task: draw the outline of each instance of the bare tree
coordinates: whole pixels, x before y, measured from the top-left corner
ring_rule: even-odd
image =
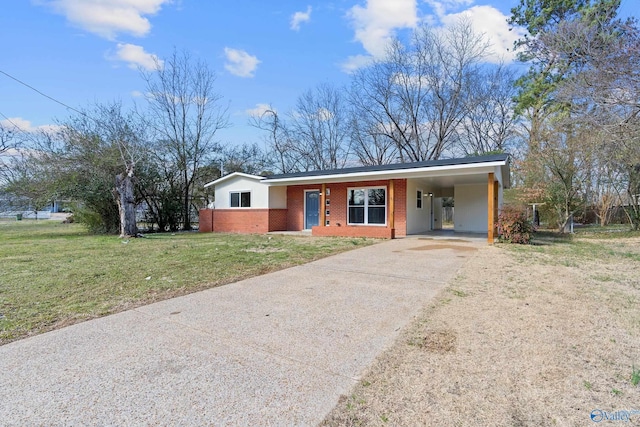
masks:
[[[405,153],[401,148],[406,141],[404,123],[408,121],[407,114],[402,114],[401,103],[394,93],[393,75],[392,64],[385,61],[376,61],[371,65],[358,71],[353,76],[349,95],[353,113],[352,122],[358,125],[353,127],[356,154],[364,164],[375,164],[391,157],[389,163],[405,160]]]
[[[289,133],[297,143],[292,148],[297,150],[309,168],[319,170],[335,169],[343,167],[348,160],[350,155],[349,120],[346,101],[341,90],[327,83],[323,83],[304,93],[297,99],[295,110],[290,113]]]
[[[298,149],[296,142],[292,140],[289,130],[285,122],[275,108],[269,106],[263,113],[258,116],[252,116],[249,121],[250,125],[266,132],[267,136],[265,138],[268,149],[267,157],[271,159],[267,162],[272,164],[275,168],[276,172],[283,173],[289,173],[307,169],[302,155]]]
[[[352,108],[367,113],[366,125],[361,128],[370,134],[372,129],[395,143],[399,162],[439,159],[458,139],[458,129],[465,116],[471,98],[472,86],[479,73],[479,65],[488,53],[489,46],[483,35],[475,33],[469,20],[462,19],[442,32],[436,32],[425,25],[414,31],[411,44],[406,47],[398,39],[391,43],[384,58],[354,74],[351,93]],[[369,139],[380,145],[379,139]]]
[[[111,175],[112,195],[118,208],[120,237],[134,237],[138,235],[135,206],[136,208],[135,186],[137,165],[147,154],[147,140],[145,136],[145,126],[137,120],[133,113],[124,112],[119,101],[108,104],[98,104],[91,110],[83,111],[63,124],[58,136],[63,144],[56,149],[50,144],[47,150],[40,150],[40,157],[57,164],[58,181],[66,186],[77,187],[75,174],[81,170],[87,180],[92,180],[91,175]],[[73,195],[81,200],[97,196],[84,194],[91,188],[77,190]],[[103,194],[103,198],[109,197]]]
[[[568,118],[552,124],[543,134],[538,160],[547,174],[544,180],[546,189],[545,195],[547,203],[555,210],[558,228],[559,232],[563,232],[574,214],[582,208],[583,197],[591,176],[590,167],[593,144],[584,141],[592,140],[593,136],[590,129],[575,123]]]
[[[5,167],[0,168],[0,180],[2,191],[9,201],[8,205],[13,209],[23,210],[28,208],[34,212],[37,220],[37,214],[39,210],[43,210],[52,200],[52,190],[49,184],[50,180],[47,163],[41,162],[33,163],[32,158],[33,154],[27,151],[13,154],[6,159]]]
[[[351,155],[351,141],[350,116],[347,100],[342,90],[328,83],[322,83],[298,96],[295,109],[289,112],[285,119],[271,106],[259,116],[250,118],[250,125],[267,132],[266,140],[269,147],[272,162],[278,172],[286,173],[304,170],[324,170],[344,167]]]
[[[43,130],[29,134],[30,145],[28,150],[22,150],[12,157],[11,163],[3,175],[7,191],[28,201],[37,208],[59,197],[71,199],[79,203],[79,209],[74,212],[77,220],[84,223],[94,232],[120,232],[121,237],[137,235],[135,208],[136,200],[134,189],[136,181],[136,172],[139,162],[145,158],[146,148],[145,129],[133,114],[124,112],[119,101],[108,104],[98,104],[88,110],[76,110],[78,114],[61,122],[55,130]]]
[[[467,155],[509,150],[517,138],[517,121],[514,111],[514,104],[513,99],[516,94],[515,85],[515,71],[501,64],[479,73],[478,77],[471,85],[470,99],[466,106],[467,110],[461,123],[460,138],[460,149]]]
[[[359,128],[363,133],[355,137],[359,144],[358,152],[377,152],[381,155],[380,148],[389,146],[383,139],[393,142],[399,162],[425,160],[425,145],[428,149],[429,138],[421,129],[426,120],[422,106],[425,101],[427,89],[421,62],[414,62],[414,56],[396,39],[389,48],[386,57],[355,73],[353,77],[350,98],[354,110],[358,112]],[[361,144],[373,142],[378,146],[369,148]],[[368,159],[375,159],[379,155],[373,156],[368,155]]]
[[[227,148],[223,151],[219,161],[223,168],[224,173],[241,172],[251,174],[262,174],[268,167],[268,163],[265,154],[258,144],[248,144],[246,143],[241,145]]]
[[[390,164],[396,162],[398,158],[397,144],[390,138],[380,132],[375,123],[369,122],[366,113],[355,110],[352,112],[351,139],[354,152],[360,162],[364,165],[377,165]]]
[[[149,114],[154,129],[158,132],[159,152],[180,171],[181,196],[183,228],[188,231],[191,227],[191,198],[197,173],[204,161],[220,149],[214,138],[217,131],[228,126],[227,108],[221,105],[221,96],[214,91],[216,76],[205,62],[193,60],[187,52],[175,52],[163,62],[157,60],[154,72],[141,72],[147,86]]]
[[[597,175],[593,183],[601,185],[593,193],[606,198],[595,202],[607,205],[611,188],[620,194],[620,203],[624,204],[631,224],[636,229],[640,228],[640,30],[636,21],[613,19],[616,13],[614,9],[605,14],[592,14],[590,18],[561,22],[553,32],[543,33],[537,42],[548,54],[574,64],[574,73],[569,76],[558,86],[557,99],[570,107],[573,120],[592,129],[592,134],[601,136],[594,146],[593,173]],[[602,181],[609,177],[617,181],[604,186]],[[603,178],[599,175],[602,170],[607,172]],[[608,189],[600,194],[598,189]]]
[[[0,186],[4,182],[11,176],[13,164],[18,161],[20,154],[19,149],[25,140],[24,132],[14,124],[11,123],[9,119],[7,119],[8,124],[0,123]]]
[[[16,129],[12,126],[6,126],[0,122],[0,154],[7,152],[11,149],[16,147],[17,141]]]
[[[426,77],[430,88],[429,97],[424,105],[426,113],[428,133],[432,142],[427,159],[438,159],[444,151],[451,149],[458,137],[457,132],[467,113],[467,105],[473,101],[473,84],[482,77],[479,66],[489,53],[490,44],[484,36],[475,32],[470,20],[462,18],[448,28],[444,35],[439,35],[425,28],[416,35],[419,56],[427,65]]]

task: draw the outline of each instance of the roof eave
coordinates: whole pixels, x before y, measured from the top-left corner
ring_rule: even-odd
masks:
[[[267,177],[263,182],[272,185],[284,185],[302,183],[309,183],[327,181],[346,180],[350,181],[363,180],[367,180],[379,178],[392,178],[396,177],[400,178],[423,173],[428,173],[449,171],[458,169],[468,171],[473,169],[499,167],[507,166],[508,160],[500,161],[473,163],[451,165],[435,166],[429,166],[418,168],[394,169],[379,171],[360,172],[340,174],[324,175],[315,175],[298,177],[280,178],[271,179]]]
[[[208,183],[204,185],[204,188],[211,187],[209,186],[214,186],[231,178],[238,177],[238,176],[256,180],[259,181],[263,180],[266,178],[263,176],[253,175],[240,172],[234,172],[232,173],[224,176]]]

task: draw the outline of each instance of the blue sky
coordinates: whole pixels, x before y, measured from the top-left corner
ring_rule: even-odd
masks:
[[[396,34],[400,34],[425,21],[434,26],[445,26],[462,13],[468,14],[477,29],[490,37],[494,47],[495,57],[512,58],[507,50],[518,35],[517,31],[509,32],[505,20],[516,1],[432,0],[376,0],[292,1],[238,0],[232,1],[154,0],[6,0],[0,18],[0,33],[4,42],[0,70],[73,107],[83,107],[95,102],[121,101],[126,105],[137,103],[144,105],[144,85],[137,67],[151,67],[153,56],[162,58],[171,54],[174,48],[188,51],[195,57],[205,60],[217,75],[216,87],[229,107],[231,127],[220,131],[217,138],[228,143],[259,142],[260,133],[248,125],[249,117],[269,103],[283,114],[292,109],[298,96],[322,82],[348,84],[349,72],[381,53],[386,39]],[[7,119],[26,130],[32,130],[69,116],[72,112],[8,78],[0,73],[0,122],[10,125]],[[622,0],[621,12],[625,16],[634,15],[636,0]]]

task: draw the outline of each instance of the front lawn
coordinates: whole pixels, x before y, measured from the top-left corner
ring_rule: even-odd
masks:
[[[402,334],[395,344],[380,356],[351,391],[345,395],[324,421],[324,426],[382,426],[386,425],[463,426],[587,426],[606,417],[640,425],[640,389],[640,233],[620,229],[591,227],[582,229],[572,236],[549,233],[537,234],[533,245],[498,244],[482,248],[469,259],[449,285]]]
[[[149,234],[146,238],[122,240],[114,236],[89,235],[79,224],[63,224],[52,221],[5,221],[0,221],[0,344],[88,319],[106,315],[148,303],[229,283],[245,278],[304,263],[340,252],[371,244],[375,240],[355,238],[317,238],[301,236],[266,235],[244,235],[196,233]]]

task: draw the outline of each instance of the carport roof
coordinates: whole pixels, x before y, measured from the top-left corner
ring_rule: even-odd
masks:
[[[271,175],[266,177],[263,182],[274,184],[284,184],[296,182],[305,182],[325,178],[343,178],[347,179],[362,178],[371,178],[378,175],[386,177],[399,176],[421,172],[451,171],[481,167],[498,167],[503,168],[503,176],[508,183],[508,172],[509,154],[494,154],[492,155],[478,156],[462,158],[445,159],[406,163],[354,167],[341,169],[300,172]]]

